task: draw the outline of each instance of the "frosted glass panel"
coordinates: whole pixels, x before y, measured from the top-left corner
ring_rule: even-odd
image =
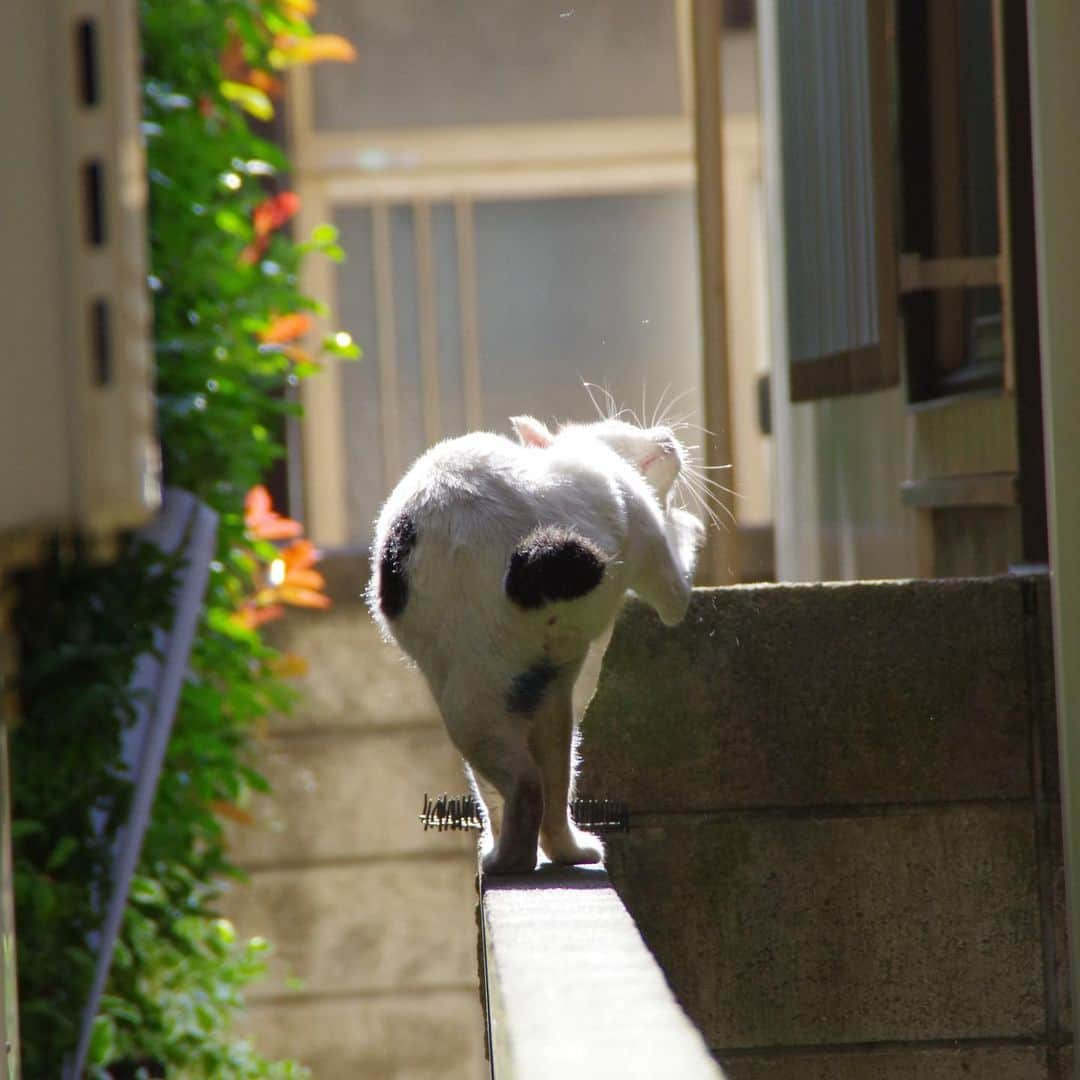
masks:
[[[608,386],[620,403],[640,411],[643,391],[650,414],[660,397],[688,392],[676,410],[694,423],[700,422],[700,348],[693,203],[689,192],[474,204],[480,366],[485,427],[509,433],[508,416],[527,411],[545,419],[591,419],[594,415],[581,379]],[[343,400],[350,541],[360,544],[370,541],[371,524],[388,489],[381,423],[378,332],[371,211],[340,209],[335,216],[349,258],[339,271],[337,305],[340,320],[366,352],[363,361],[343,366]],[[395,403],[400,429],[399,459],[405,468],[428,446],[423,421],[415,220],[411,206],[398,205],[388,212],[398,391]],[[432,253],[443,436],[454,436],[465,430],[456,226],[452,206],[441,204],[432,207]]]
[[[666,389],[669,396],[688,391],[678,410],[699,423],[701,363],[694,207],[689,192],[489,203],[475,207],[480,345],[486,425],[506,432],[508,416],[527,411],[543,418],[587,419],[593,413],[580,380],[608,385],[619,402],[640,411],[643,387],[649,412]]]
[[[568,120],[589,118],[679,114],[680,104],[673,2],[666,0],[366,0],[320,0],[317,29],[343,34],[357,46],[359,57],[355,64],[324,64],[314,69],[315,126],[322,130],[335,130]]]
[[[441,413],[444,434],[449,437],[465,433],[465,411],[462,368],[460,303],[457,272],[457,235],[452,206],[437,205],[432,208],[432,238],[438,349],[440,360]]]
[[[335,214],[335,222],[348,258],[339,268],[335,321],[344,329],[348,330],[364,352],[362,360],[343,363],[341,408],[344,414],[347,517],[350,540],[366,542],[385,491],[380,405],[379,364],[371,215],[369,209],[342,209]]]
[[[393,295],[396,318],[396,348],[400,419],[400,459],[403,464],[412,463],[428,445],[424,430],[422,373],[421,369],[414,216],[411,206],[395,206],[390,209],[390,237],[393,272]]]

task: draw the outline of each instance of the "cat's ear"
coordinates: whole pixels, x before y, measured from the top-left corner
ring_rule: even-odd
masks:
[[[509,418],[523,446],[546,447],[550,445],[554,437],[547,427],[540,421],[530,416],[517,416]]]

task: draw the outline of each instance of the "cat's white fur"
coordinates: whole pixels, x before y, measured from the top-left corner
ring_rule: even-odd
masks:
[[[442,712],[449,735],[482,785],[497,839],[483,861],[486,872],[527,871],[535,867],[538,840],[552,862],[595,863],[604,854],[599,840],[573,826],[566,810],[574,775],[574,686],[593,642],[600,653],[628,589],[652,606],[668,626],[681,620],[688,606],[695,558],[705,530],[694,516],[672,505],[671,489],[684,464],[685,451],[668,427],[642,429],[617,419],[562,427],[554,434],[530,416],[512,419],[520,444],[494,434],[476,433],[439,443],[416,461],[384,504],[377,523],[369,601],[373,615],[421,669]],[[509,600],[505,585],[511,555],[536,526],[558,526],[588,540],[608,557],[601,581],[584,595],[526,610]],[[393,539],[394,523],[407,519],[416,532],[402,565],[408,593],[404,608],[388,618],[380,608],[380,554]],[[509,708],[510,687],[542,659],[558,674],[542,687],[534,709]],[[504,806],[497,814],[488,784],[500,793]]]

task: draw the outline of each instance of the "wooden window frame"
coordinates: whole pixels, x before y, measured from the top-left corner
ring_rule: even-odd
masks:
[[[1000,290],[1003,355],[1000,383],[970,392],[978,393],[1012,393],[1016,383],[1015,336],[1012,271],[1013,259],[1010,185],[1011,180],[1006,62],[1006,0],[987,0],[991,11],[993,63],[993,116],[995,149],[998,250],[995,254],[927,257],[909,251],[898,254],[898,299],[916,293],[938,293],[939,304],[954,305],[963,303],[963,295],[957,290],[990,287]],[[932,378],[921,372],[909,350],[907,361],[908,402],[914,409],[969,396],[961,384],[954,388],[934,386]],[[950,172],[959,146],[959,133],[948,129],[933,135],[933,170]],[[950,224],[954,232],[960,227],[958,207],[948,205],[949,185],[934,185],[934,221]],[[951,57],[931,43],[928,64],[931,70],[929,94],[933,95],[934,80],[948,76]],[[940,23],[947,22],[947,7],[929,4],[930,17]],[[939,336],[932,346],[935,357],[950,345]],[[945,321],[960,325],[960,316]],[[947,111],[936,110],[935,115],[947,115]],[[936,35],[939,45],[945,34]],[[890,0],[895,6],[905,0]]]

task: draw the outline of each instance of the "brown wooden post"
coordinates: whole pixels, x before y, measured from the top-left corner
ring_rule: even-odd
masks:
[[[721,475],[724,486],[737,490],[731,417],[731,396],[727,339],[724,220],[722,63],[723,5],[721,0],[693,0],[692,17],[695,141],[703,339],[704,426],[714,434],[706,435],[703,442],[706,465],[733,465]],[[733,520],[726,531],[711,528],[699,575],[699,582],[718,585],[734,583],[738,578],[738,533]],[[734,518],[733,496],[721,492],[722,500]]]

